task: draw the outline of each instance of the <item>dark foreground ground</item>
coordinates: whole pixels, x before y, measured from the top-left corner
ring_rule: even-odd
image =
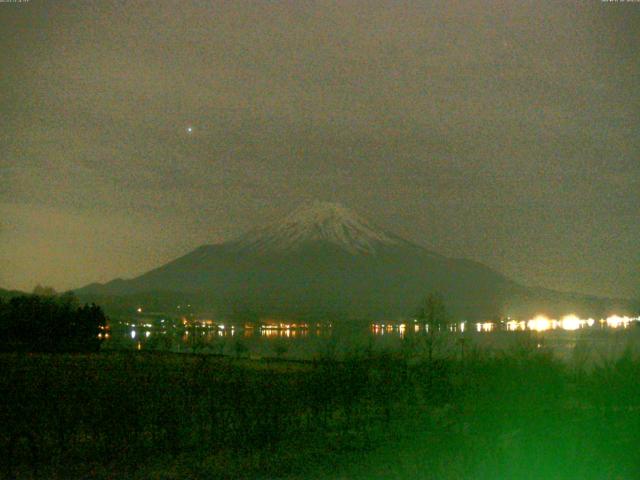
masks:
[[[523,349],[496,356],[470,355],[463,359],[425,361],[399,356],[358,356],[339,362],[328,360],[305,363],[239,360],[209,356],[114,352],[91,355],[0,355],[0,468],[5,478],[79,479],[84,478],[183,479],[247,478],[462,479],[640,479],[640,361],[629,355],[587,371],[558,361],[540,350]]]

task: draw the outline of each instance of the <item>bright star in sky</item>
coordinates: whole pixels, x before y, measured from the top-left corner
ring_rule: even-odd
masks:
[[[192,126],[188,126],[186,130],[187,130],[187,133],[192,134],[193,132],[193,128]]]

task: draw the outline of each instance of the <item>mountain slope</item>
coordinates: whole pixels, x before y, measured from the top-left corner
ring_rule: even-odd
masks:
[[[129,302],[137,301],[140,295],[168,298],[173,302],[183,296],[205,311],[212,311],[222,316],[241,317],[249,316],[383,318],[411,315],[426,294],[437,290],[444,295],[448,308],[454,316],[470,320],[509,315],[528,315],[542,309],[550,314],[564,314],[567,308],[591,314],[608,307],[605,300],[526,288],[481,264],[467,260],[447,258],[377,228],[365,219],[341,205],[316,202],[296,210],[281,220],[251,231],[230,242],[202,246],[184,256],[131,280],[115,280],[104,285],[93,284],[77,291],[83,298],[121,297],[129,296]]]

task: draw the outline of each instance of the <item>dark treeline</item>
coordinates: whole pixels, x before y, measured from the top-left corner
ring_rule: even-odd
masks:
[[[83,355],[0,355],[0,454],[4,475],[14,478],[394,478],[457,479],[530,478],[578,479],[633,478],[640,465],[636,446],[640,441],[640,404],[640,363],[627,355],[616,362],[586,371],[560,362],[540,350],[524,349],[503,355],[484,356],[472,351],[462,359],[419,360],[401,355],[374,355],[364,352],[339,362],[329,358],[308,363],[258,362],[202,356],[139,352]]]
[[[99,350],[100,346],[99,334],[106,325],[106,318],[101,308],[95,304],[81,305],[72,294],[56,295],[34,295],[17,296],[6,300],[0,299],[0,351],[7,352],[15,351],[28,352],[94,352]]]

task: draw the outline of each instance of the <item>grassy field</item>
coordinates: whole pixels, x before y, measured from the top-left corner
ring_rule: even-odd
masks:
[[[355,355],[342,361],[325,360],[313,362],[255,361],[208,356],[134,352],[112,352],[89,355],[0,355],[0,464],[4,478],[148,478],[161,479],[210,478],[501,479],[634,479],[640,475],[640,361],[630,354],[588,370],[557,360],[545,351],[522,349],[490,357],[472,352],[463,359],[439,359],[427,361],[390,354]]]

